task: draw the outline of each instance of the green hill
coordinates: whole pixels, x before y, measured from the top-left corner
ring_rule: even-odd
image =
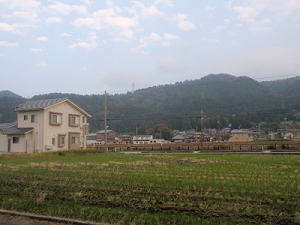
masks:
[[[3,90],[1,91],[0,92],[0,97],[7,97],[20,98],[24,98],[22,97],[21,96],[14,93],[8,90]]]
[[[185,130],[201,126],[201,109],[204,127],[218,128],[217,118],[220,114],[220,122],[222,127],[232,124],[232,128],[242,128],[257,127],[258,123],[263,121],[269,123],[273,130],[289,113],[288,118],[293,119],[293,116],[297,114],[300,104],[297,98],[300,83],[293,82],[287,83],[284,79],[281,85],[285,88],[279,89],[273,82],[259,82],[248,77],[237,77],[226,74],[211,74],[200,79],[175,83],[171,84],[151,87],[124,94],[107,95],[108,121],[109,128],[119,132],[126,132],[135,131],[136,129],[143,130],[153,127],[157,124],[162,123],[167,123],[173,129]],[[33,96],[32,100],[67,97],[85,110],[94,117],[89,120],[91,129],[95,131],[104,128],[104,95],[84,95],[57,93]],[[293,100],[294,104],[290,101],[286,101],[284,106],[283,104],[286,96]],[[281,93],[285,93],[284,98]]]

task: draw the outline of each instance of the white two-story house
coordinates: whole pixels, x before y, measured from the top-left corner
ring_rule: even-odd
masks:
[[[26,102],[16,106],[13,110],[17,112],[17,122],[8,124],[0,124],[0,152],[23,153],[33,153],[42,152],[50,150],[75,149],[80,148],[86,148],[86,136],[88,133],[88,127],[87,118],[91,117],[89,114],[67,98],[60,98],[58,99],[53,99],[33,101]]]

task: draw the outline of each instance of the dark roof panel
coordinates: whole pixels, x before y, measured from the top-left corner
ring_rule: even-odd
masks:
[[[68,98],[59,98],[55,99],[50,99],[44,100],[30,101],[20,104],[16,106],[15,105],[14,111],[26,111],[37,110],[41,110],[46,108],[50,106],[58,103],[67,99]]]
[[[30,131],[31,131],[35,128],[18,128],[17,125],[12,127],[11,127],[3,131],[2,133],[8,135],[23,135]]]

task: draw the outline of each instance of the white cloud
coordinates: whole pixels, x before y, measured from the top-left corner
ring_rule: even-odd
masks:
[[[162,39],[159,34],[152,32],[154,33],[152,33],[147,37],[140,39],[140,43],[143,45],[148,46],[149,44],[153,44],[154,42],[158,42],[162,40]]]
[[[48,64],[44,63],[42,63],[37,65],[40,67],[48,67]]]
[[[123,30],[119,33],[118,37],[111,39],[114,41],[118,42],[122,41],[123,42],[127,42],[127,41],[135,39],[134,36],[134,32],[131,30]]]
[[[81,0],[82,2],[90,6],[91,5],[91,1],[89,0]]]
[[[68,46],[68,48],[79,48],[77,47],[85,48],[89,50],[91,50],[97,48],[98,44],[96,43],[95,43],[79,42]]]
[[[100,18],[113,17],[117,15],[114,9],[112,8],[108,8],[106,9],[102,9],[97,11],[93,13],[93,15],[96,19],[98,17]]]
[[[218,25],[215,29],[216,32],[217,30],[217,32],[225,29],[227,27],[225,26]]]
[[[10,32],[14,34],[22,34],[19,30],[14,27],[16,27],[14,23],[14,25],[12,25],[5,23],[0,22],[0,31],[9,32]]]
[[[167,46],[171,44],[170,41],[174,40],[178,40],[181,39],[180,36],[168,33],[165,33],[163,37],[162,44],[162,45]]]
[[[230,9],[232,5],[232,0],[230,0],[224,4],[224,6],[226,9]]]
[[[217,43],[220,41],[218,39],[214,39],[202,38],[201,41],[211,43]]]
[[[216,8],[217,7],[210,6],[206,6],[205,11],[207,12],[207,16],[210,18],[211,18],[215,15],[213,14]]]
[[[157,6],[152,5],[148,7],[147,7],[142,3],[138,1],[134,1],[133,9],[137,12],[138,11],[140,11],[140,13],[139,13],[142,18],[150,18],[156,16],[162,16],[163,14],[163,13],[159,11],[156,7]]]
[[[69,37],[73,35],[66,33],[62,33],[61,36],[64,37]]]
[[[6,18],[24,19],[31,20],[35,20],[38,16],[36,12],[32,11],[16,11],[11,14],[9,15],[2,15]]]
[[[112,7],[114,6],[113,1],[111,0],[106,0],[105,3],[107,6]]]
[[[183,30],[191,30],[196,28],[196,26],[191,22],[187,20],[186,19],[187,16],[184,14],[177,13],[179,14],[175,15],[175,19],[176,19],[178,23],[178,27]]]
[[[86,26],[92,29],[99,30],[106,28],[114,28],[127,29],[131,27],[135,27],[138,23],[136,19],[132,18],[118,17],[107,17],[103,18],[82,18],[75,20],[76,21],[72,24],[78,27]]]
[[[0,41],[0,47],[18,47],[18,43],[14,42],[2,41]]]
[[[54,5],[52,5],[48,6],[48,8],[53,10],[64,15],[68,15],[72,12],[83,13],[81,14],[86,14],[87,12],[86,6],[80,5],[70,5],[66,4],[56,1],[55,0]]]
[[[247,6],[237,6],[232,9],[238,14],[237,19],[243,22],[252,23],[254,23],[256,21],[256,17],[259,15],[260,11],[255,8]]]
[[[41,52],[43,50],[41,49],[32,48],[28,50],[31,50],[29,51],[36,52]]]
[[[46,37],[40,37],[35,39],[38,41],[44,42],[48,42],[48,38]]]
[[[207,11],[205,12],[210,12],[215,11],[216,7],[210,6],[206,6],[205,10]]]
[[[70,49],[77,48],[85,48],[89,50],[90,50],[94,49],[98,47],[98,44],[96,43],[97,37],[95,33],[91,32],[90,31],[89,36],[87,39],[88,42],[83,42],[83,41],[76,43],[73,44],[68,46],[68,48],[72,48]]]
[[[136,27],[138,23],[136,19],[137,18],[129,18],[117,16],[110,10],[102,10],[95,13],[94,12],[94,17],[86,18],[80,18],[75,20],[73,24],[74,25],[78,27],[86,26],[92,29],[98,30],[103,29],[116,28],[128,30],[131,27]]]
[[[147,46],[148,45],[139,45],[139,46],[135,48],[131,48],[131,52],[132,52],[136,54],[149,55],[149,52],[144,50]]]
[[[46,22],[49,23],[60,23],[61,22],[61,18],[53,17],[51,17],[47,19]]]
[[[277,12],[281,14],[282,15],[290,15],[294,12],[297,12],[298,16],[298,20],[299,19],[300,9],[300,1],[296,0],[286,0],[284,1],[279,1],[278,4],[274,4],[272,8]]]
[[[238,21],[248,24],[250,27],[249,29],[252,31],[267,31],[269,32],[273,30],[272,26],[270,24],[273,22],[271,18],[272,12],[279,6],[278,1],[267,0],[263,1],[253,0],[247,0],[243,5],[231,7],[232,11],[236,13],[237,17],[236,17]],[[291,0],[286,0],[289,1]],[[271,11],[271,16],[270,14]]]
[[[155,0],[155,4],[163,4],[168,6],[169,7],[174,7],[174,1],[172,0]]]
[[[179,61],[171,56],[166,56],[162,58],[157,62],[156,69],[161,72],[166,73],[174,73],[181,72],[183,70],[183,66],[181,65],[180,61]]]
[[[29,10],[35,8],[37,8],[41,6],[41,2],[34,0],[0,0],[0,4],[4,5],[4,7],[12,10],[19,9],[25,10]]]
[[[160,44],[163,46],[168,46],[170,45],[172,40],[177,40],[181,39],[180,36],[169,33],[164,33],[161,37],[159,34],[152,32],[148,37],[140,38],[139,43],[140,41],[140,45],[137,47],[130,50],[135,53],[140,53],[146,55],[150,54],[146,51],[143,50],[148,47],[150,45]]]
[[[262,26],[251,26],[250,30],[253,31],[260,32],[261,31],[270,32],[274,29],[272,27]]]

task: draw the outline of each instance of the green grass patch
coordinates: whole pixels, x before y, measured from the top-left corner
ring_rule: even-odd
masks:
[[[263,223],[270,224],[283,223],[290,224],[299,223],[300,219],[300,172],[300,157],[289,155],[219,155],[185,154],[132,154],[110,153],[94,150],[73,150],[66,151],[27,155],[0,155],[0,209],[13,210],[53,216],[115,224],[242,224]]]

